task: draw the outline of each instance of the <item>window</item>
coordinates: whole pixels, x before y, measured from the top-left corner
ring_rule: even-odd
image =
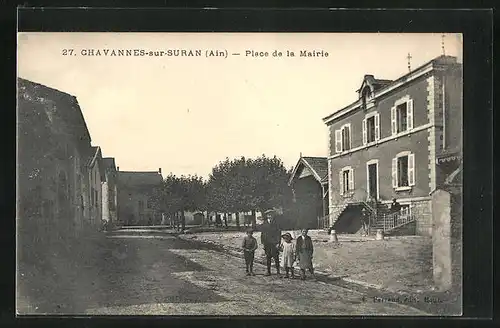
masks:
[[[346,167],[341,170],[339,174],[339,178],[340,194],[346,194],[354,190],[354,173],[352,168],[350,167]]]
[[[398,133],[403,132],[407,130],[407,105],[408,104],[404,103],[400,105],[399,104],[396,108],[397,124],[397,131]]]
[[[408,97],[406,97],[396,102],[395,106],[391,108],[391,122],[392,124],[391,129],[393,135],[404,132],[409,131],[413,129],[413,101]]]
[[[346,124],[340,129],[335,131],[336,152],[340,152],[347,151],[351,149],[351,133],[350,124]]]
[[[367,101],[371,96],[371,90],[369,86],[367,86],[363,89],[361,99],[362,97],[362,109],[365,110],[367,109]]]
[[[399,154],[392,161],[392,176],[393,188],[398,188],[407,189],[414,185],[415,185],[415,173],[414,154],[408,152],[404,152]]]
[[[380,123],[379,114],[377,113],[366,117],[363,121],[363,130],[363,144],[373,143],[374,142],[379,140],[380,138]]]

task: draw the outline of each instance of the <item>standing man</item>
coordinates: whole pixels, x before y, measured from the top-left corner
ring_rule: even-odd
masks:
[[[395,227],[397,224],[397,218],[401,209],[401,205],[398,203],[396,198],[393,198],[393,201],[391,205],[391,211],[393,218],[393,223]]]
[[[362,210],[361,220],[363,232],[362,235],[363,235],[367,236],[369,232],[368,230],[369,226],[369,214],[366,208],[363,207]]]
[[[277,273],[279,276],[280,272],[279,253],[278,248],[281,241],[281,232],[275,218],[275,210],[267,210],[264,214],[261,237],[261,243],[263,244],[266,256],[267,271],[265,275],[270,277],[271,273],[271,264],[273,258],[275,263]]]

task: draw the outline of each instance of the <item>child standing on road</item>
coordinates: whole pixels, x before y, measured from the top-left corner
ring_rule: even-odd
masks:
[[[282,239],[285,241],[282,243],[283,260],[282,260],[284,268],[285,268],[285,278],[289,278],[289,274],[290,272],[293,279],[294,275],[294,272],[293,263],[295,259],[295,246],[292,242],[293,238],[290,233],[286,233],[282,235]]]
[[[248,229],[246,235],[243,240],[242,245],[246,266],[246,275],[249,276],[256,276],[253,272],[253,265],[255,250],[256,250],[258,246],[257,241],[253,236],[253,231],[252,229]]]
[[[314,249],[311,237],[308,234],[308,229],[302,229],[301,236],[298,237],[296,247],[297,252],[297,256],[301,273],[301,279],[305,281],[306,277],[305,273],[307,269],[314,277],[314,271],[313,267],[312,260]]]

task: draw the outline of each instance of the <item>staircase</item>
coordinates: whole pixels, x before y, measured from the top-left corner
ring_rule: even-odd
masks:
[[[328,230],[336,221],[348,206],[347,202],[346,204],[339,205],[331,209],[329,214],[319,219],[319,228],[322,229]]]
[[[390,234],[394,233],[398,230],[402,229],[412,223],[416,221],[416,217],[412,214],[410,210],[404,209],[397,213],[390,213],[387,205],[383,205],[383,207],[379,208],[378,207],[377,216],[373,216],[370,221],[370,234],[375,234],[377,230],[382,230],[386,234]]]
[[[386,234],[393,234],[407,227],[416,221],[416,217],[409,208],[403,208],[399,213],[391,213],[389,205],[378,202],[377,203],[362,201],[357,201],[355,202],[346,203],[335,206],[331,210],[330,214],[318,219],[318,225],[320,229],[330,230],[335,223],[345,210],[350,206],[362,206],[369,211],[370,215],[369,234],[375,234],[377,230],[382,230]]]

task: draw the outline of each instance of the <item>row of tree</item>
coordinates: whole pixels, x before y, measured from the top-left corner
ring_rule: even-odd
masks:
[[[252,225],[256,224],[255,212],[277,207],[286,208],[292,200],[292,192],[287,183],[291,172],[285,168],[284,164],[279,158],[262,156],[254,159],[248,159],[244,157],[231,160],[228,158],[214,166],[207,182],[198,176],[182,176],[178,177],[172,174],[166,177],[162,184],[154,193],[153,201],[160,210],[181,224],[184,230],[185,224],[184,211],[207,211],[216,214],[220,213],[226,217],[230,213],[236,213],[236,225],[240,225],[239,212],[252,212]]]

